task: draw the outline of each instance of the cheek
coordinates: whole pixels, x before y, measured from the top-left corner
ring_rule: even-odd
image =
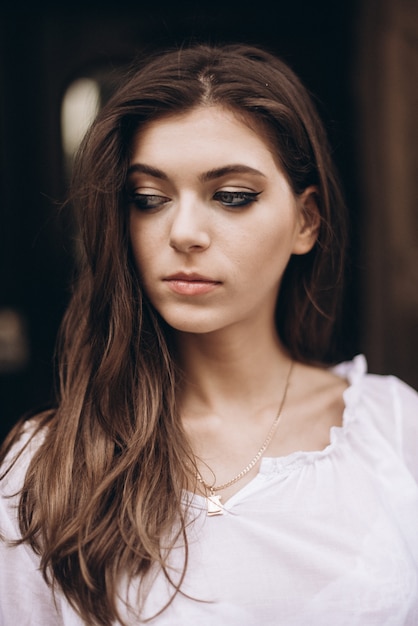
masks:
[[[136,268],[138,273],[143,280],[150,273],[150,269],[151,265],[149,260],[146,255],[142,254],[142,247],[137,244],[132,248],[133,252],[133,256]]]
[[[143,264],[145,260],[144,257],[144,251],[149,253],[150,247],[150,237],[144,224],[138,217],[136,213],[132,212],[129,223],[129,233],[131,246],[134,258],[136,262],[137,266]]]
[[[294,222],[290,219],[281,219],[283,220],[268,223],[264,229],[256,237],[254,232],[248,239],[248,255],[247,262],[258,268],[269,267],[279,264],[287,263],[293,249],[295,233]]]

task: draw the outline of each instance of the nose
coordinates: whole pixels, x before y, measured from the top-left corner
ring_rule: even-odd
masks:
[[[207,214],[204,207],[197,202],[189,201],[180,203],[174,213],[170,231],[170,246],[177,251],[186,253],[203,251],[210,246],[211,240],[207,220]]]

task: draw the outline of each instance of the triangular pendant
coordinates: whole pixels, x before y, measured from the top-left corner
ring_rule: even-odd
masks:
[[[224,511],[221,502],[221,497],[213,494],[206,497],[207,503],[207,515],[209,516],[222,515]]]

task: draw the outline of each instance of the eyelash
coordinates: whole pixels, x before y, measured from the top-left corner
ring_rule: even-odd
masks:
[[[167,197],[154,194],[142,194],[134,193],[130,195],[129,200],[139,210],[144,212],[149,211],[155,210],[159,208],[171,199]]]
[[[238,208],[248,206],[256,201],[261,192],[235,191],[219,191],[214,194],[213,199],[230,208]]]
[[[228,208],[232,209],[245,207],[257,201],[257,199],[261,192],[237,191],[219,191],[214,194],[213,199]],[[170,201],[170,198],[154,194],[150,194],[132,193],[129,197],[129,202],[135,205],[137,209],[144,212],[156,210],[160,208],[166,203]]]

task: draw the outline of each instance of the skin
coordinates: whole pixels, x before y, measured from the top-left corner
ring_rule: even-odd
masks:
[[[127,187],[130,199],[130,237],[134,256],[145,290],[154,306],[175,332],[180,363],[185,375],[180,397],[182,420],[196,456],[201,460],[201,474],[211,484],[215,473],[217,484],[228,481],[248,464],[264,440],[279,407],[290,362],[275,330],[274,313],[282,276],[292,254],[306,254],[315,243],[319,221],[314,188],[307,188],[301,196],[295,196],[262,129],[223,108],[213,106],[198,108],[181,115],[172,115],[146,125],[134,139]],[[300,449],[321,449],[329,442],[329,426],[341,424],[343,381],[326,371],[298,364],[294,369],[280,427],[269,448],[269,456],[276,456]],[[222,494],[224,501],[253,477],[257,470],[256,466],[245,478]]]

